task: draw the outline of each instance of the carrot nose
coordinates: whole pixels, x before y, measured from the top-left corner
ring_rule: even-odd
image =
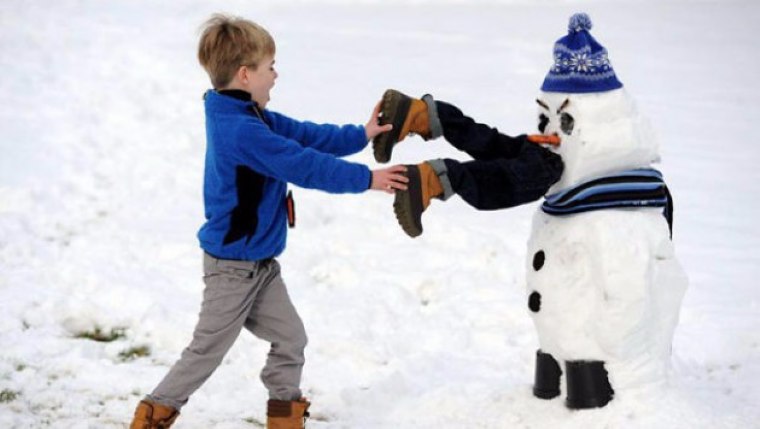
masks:
[[[553,146],[558,146],[562,143],[558,135],[542,135],[544,134],[539,135],[533,134],[535,135],[528,135],[527,138],[530,142],[538,144],[547,144]]]

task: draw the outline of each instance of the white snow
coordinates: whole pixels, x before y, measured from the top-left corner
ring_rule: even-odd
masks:
[[[749,1],[361,1],[94,1],[90,0],[54,2],[9,0],[0,3],[0,93],[5,104],[0,109],[0,422],[2,428],[120,428],[127,425],[138,399],[156,385],[190,339],[201,297],[201,254],[194,236],[203,219],[201,192],[204,137],[201,96],[209,84],[195,57],[199,26],[212,12],[225,11],[253,19],[270,29],[276,40],[279,78],[269,107],[295,117],[318,121],[363,123],[386,87],[454,102],[473,117],[513,134],[535,131],[535,97],[552,61],[551,49],[573,12],[586,11],[595,23],[593,35],[606,47],[619,78],[658,132],[663,172],[675,198],[674,248],[690,279],[675,335],[673,388],[619,396],[604,409],[570,412],[558,400],[543,402],[530,395],[537,338],[526,306],[524,261],[534,204],[504,211],[477,212],[457,198],[433,204],[423,217],[425,234],[412,241],[397,226],[388,195],[377,193],[341,197],[296,188],[299,223],[281,260],[286,283],[310,335],[303,386],[313,403],[312,428],[408,428],[679,427],[736,428],[759,427],[760,319],[758,197],[760,150],[752,138],[760,108],[760,88],[755,77],[760,61],[755,23],[760,19],[760,3]],[[175,428],[260,428],[267,396],[257,377],[269,346],[244,332],[214,376],[191,398]],[[424,143],[417,137],[394,150],[394,161],[411,163],[434,157],[467,158],[441,141]],[[97,342],[75,336],[94,329],[124,334],[112,342]],[[126,361],[119,354],[137,346],[149,346],[150,355]],[[350,159],[375,165],[369,148]]]

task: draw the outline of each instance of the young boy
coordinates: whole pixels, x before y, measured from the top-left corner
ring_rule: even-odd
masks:
[[[190,396],[215,370],[244,327],[258,337],[270,342],[272,346],[260,377],[269,392],[267,427],[281,429],[302,428],[310,403],[301,397],[300,382],[307,338],[303,324],[290,299],[280,274],[280,266],[275,259],[285,248],[287,225],[293,206],[286,194],[287,183],[334,193],[360,193],[370,189],[388,192],[405,189],[404,166],[371,171],[366,166],[338,159],[362,150],[373,137],[392,127],[378,125],[379,103],[366,126],[337,126],[300,122],[266,109],[277,74],[274,68],[275,42],[265,29],[245,19],[215,15],[205,25],[199,44],[198,59],[210,77],[214,89],[205,93],[207,143],[204,184],[205,222],[198,234],[204,252],[204,293],[198,322],[191,342],[159,385],[138,405],[131,429],[169,428]]]
[[[408,188],[395,193],[394,210],[402,229],[411,237],[419,236],[422,232],[421,215],[433,198],[445,200],[456,193],[469,204],[479,210],[493,210],[512,207],[536,200],[544,195],[553,183],[558,182],[563,170],[561,157],[535,143],[556,144],[560,141],[556,136],[537,135],[510,137],[487,125],[476,122],[453,105],[435,100],[429,95],[416,99],[389,88],[382,97],[381,123],[392,124],[392,129],[377,136],[373,142],[374,154],[377,162],[389,162],[395,144],[413,132],[427,141],[442,136],[456,148],[469,153],[475,160],[465,162],[449,159],[438,159],[407,166]]]

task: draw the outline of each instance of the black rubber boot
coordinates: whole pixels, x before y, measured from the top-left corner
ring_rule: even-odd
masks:
[[[407,235],[413,238],[422,234],[423,228],[421,222],[421,215],[425,208],[423,205],[423,192],[420,174],[420,168],[416,165],[407,165],[406,175],[409,179],[407,191],[396,191],[393,208],[399,224]]]
[[[539,349],[536,354],[535,380],[533,388],[533,392],[536,397],[543,399],[552,399],[560,395],[560,379],[562,372],[558,363],[550,354],[541,352]]]
[[[390,123],[394,126],[391,131],[380,134],[373,139],[373,146],[374,156],[377,162],[385,163],[390,160],[394,145],[398,142],[413,99],[398,91],[392,90],[387,90],[382,97],[382,105],[381,109],[382,115],[379,122],[381,126]]]
[[[602,361],[567,361],[565,367],[566,371],[567,389],[567,393],[566,406],[571,409],[583,409],[603,407],[613,398],[614,392],[609,382],[607,372]]]

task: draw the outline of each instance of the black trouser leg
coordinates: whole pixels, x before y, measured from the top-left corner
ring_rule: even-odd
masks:
[[[487,160],[499,158],[512,158],[518,155],[522,146],[526,143],[522,136],[515,138],[502,134],[495,128],[476,122],[471,118],[464,115],[460,109],[453,105],[440,101],[436,101],[437,113],[443,129],[444,138],[457,149],[466,152],[476,160]]]
[[[559,156],[538,145],[527,142],[524,136],[512,137],[499,133],[497,129],[478,123],[466,116],[455,106],[437,100],[436,105],[446,140],[455,147],[470,154],[475,160],[465,162],[449,159],[444,160],[453,191],[460,195],[468,204],[480,210],[492,210],[512,207],[536,200],[544,195],[550,186],[560,178],[563,166]]]
[[[554,160],[546,158],[543,154],[532,151],[526,151],[522,156],[513,159],[477,160],[462,162],[450,159],[444,159],[453,191],[469,204],[479,210],[494,210],[512,207],[534,201],[542,197],[553,183],[559,179],[561,172],[561,163],[557,166]]]

